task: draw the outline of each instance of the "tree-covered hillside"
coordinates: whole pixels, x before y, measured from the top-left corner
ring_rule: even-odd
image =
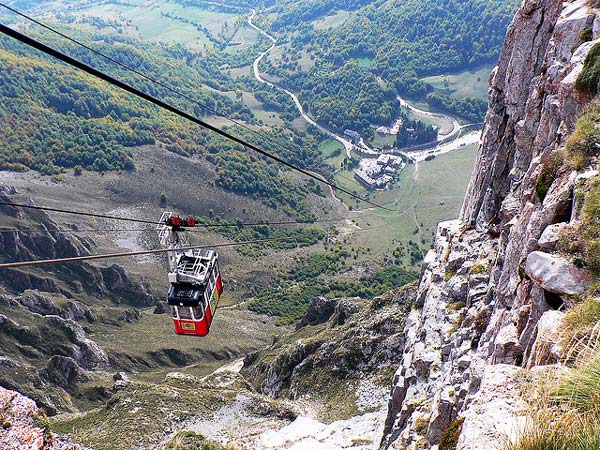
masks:
[[[308,214],[304,199],[308,192],[322,193],[313,184],[300,185],[289,180],[279,168],[245,149],[102,82],[44,56],[11,39],[0,37],[0,121],[4,124],[0,129],[0,169],[22,171],[33,169],[46,174],[57,174],[68,168],[102,171],[122,169],[135,170],[135,164],[130,151],[130,147],[151,144],[182,155],[204,155],[215,165],[218,187],[258,199],[275,208],[282,207],[288,213]],[[89,53],[85,50],[44,35],[36,35],[46,42],[163,100],[210,122],[215,116],[199,104],[205,105],[221,114],[259,129],[258,122],[248,107],[238,100],[232,100],[224,94],[235,89],[236,85],[219,67],[220,59],[216,57],[199,63],[195,54],[181,45],[154,45],[123,37],[87,36],[94,41],[95,48],[184,93],[199,103],[194,103],[172,92]],[[317,150],[318,138],[296,133],[290,129],[264,129],[257,135],[230,123],[230,131],[305,168],[327,173],[327,168],[321,160]]]
[[[272,61],[266,72],[280,76],[289,88],[296,92],[322,124],[336,124],[338,129],[353,127],[367,132],[367,123],[382,124],[389,122],[390,111],[398,108],[389,87],[394,87],[401,94],[424,98],[434,89],[418,79],[424,75],[437,74],[469,68],[496,60],[508,26],[519,0],[393,0],[373,2],[357,0],[355,6],[360,8],[355,12],[340,16],[340,10],[353,10],[345,3],[331,0],[322,4],[293,1],[283,1],[271,9],[265,20],[271,19],[270,28],[286,41],[289,51],[281,61]],[[465,104],[431,96],[430,101],[437,107],[455,112],[470,120],[479,119],[486,106],[470,98]],[[300,70],[300,60],[305,57],[304,52],[310,55],[313,64],[309,70]],[[339,25],[331,19],[332,25],[323,29],[324,24],[337,14],[343,19]]]

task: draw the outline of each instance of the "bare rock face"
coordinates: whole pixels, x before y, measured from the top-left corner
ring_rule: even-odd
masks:
[[[528,404],[520,397],[518,377],[519,367],[508,365],[500,364],[486,367],[478,394],[461,415],[463,420],[462,431],[456,447],[457,450],[502,450],[506,445],[507,441],[514,443],[518,437],[518,432],[524,428],[526,420],[525,414],[528,409]]]
[[[490,77],[490,102],[476,164],[458,220],[443,223],[438,227],[434,248],[427,254],[422,268],[415,309],[409,315],[404,333],[406,341],[402,362],[395,375],[381,449],[436,449],[444,432],[464,419],[458,449],[502,448],[504,441],[499,437],[503,424],[518,423],[522,420],[515,405],[522,405],[515,390],[509,392],[502,386],[515,380],[515,371],[520,367],[555,363],[560,352],[556,342],[562,312],[554,310],[569,307],[568,295],[584,293],[591,282],[588,274],[557,253],[563,230],[575,230],[581,209],[574,191],[583,175],[565,170],[559,172],[542,201],[537,195],[536,184],[548,155],[561,147],[574,128],[578,115],[592,98],[574,88],[588,51],[600,41],[600,11],[586,0],[524,0],[508,32],[498,65]],[[592,32],[592,41],[583,43],[582,37]]]
[[[544,289],[557,294],[580,295],[585,292],[591,281],[591,275],[586,271],[578,268],[561,256],[553,255],[539,251],[534,251],[527,256],[525,267],[526,273],[538,284]]]
[[[296,325],[296,329],[299,329],[308,325],[317,325],[326,322],[333,314],[337,304],[336,300],[331,299],[327,299],[323,297],[317,297],[310,301],[307,312]]]
[[[88,377],[85,372],[77,363],[73,358],[58,355],[54,355],[48,362],[46,367],[43,371],[44,378],[67,390],[71,390],[80,382],[88,381]]]
[[[0,387],[0,411],[2,411],[0,427],[3,429],[0,433],[0,448],[7,449],[35,449],[58,450],[66,449],[77,450],[86,450],[82,447],[50,433],[43,425],[46,416],[36,405],[34,401],[16,392]]]
[[[415,295],[414,286],[409,286],[373,300],[370,304],[358,299],[314,300],[313,305],[302,322],[307,324],[294,334],[275,343],[272,347],[261,352],[263,357],[255,354],[246,358],[242,371],[259,392],[278,398],[286,397],[295,400],[309,398],[317,393],[345,397],[339,401],[345,402],[356,393],[348,389],[349,383],[356,383],[357,408],[372,408],[377,399],[385,407],[385,392],[369,380],[385,375],[381,371],[387,367],[394,366],[400,361],[404,342],[402,330]]]

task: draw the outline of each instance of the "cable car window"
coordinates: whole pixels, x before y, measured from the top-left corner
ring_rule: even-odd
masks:
[[[179,313],[180,319],[187,320],[191,320],[192,318],[192,308],[188,307],[178,307],[178,311]]]
[[[177,309],[177,307],[173,306],[169,307],[171,308],[171,313],[173,318],[176,319],[178,318]]]
[[[193,307],[194,319],[197,320],[202,320],[204,317],[204,311],[203,306],[200,305],[194,308]]]
[[[189,288],[185,287],[187,288],[176,288],[175,291],[175,296],[178,297],[191,298],[193,295],[193,290]]]

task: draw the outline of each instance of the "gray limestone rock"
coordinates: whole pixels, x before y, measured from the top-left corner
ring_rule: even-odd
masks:
[[[461,434],[456,447],[457,450],[501,450],[505,448],[507,442],[514,442],[517,438],[519,431],[523,429],[526,419],[525,413],[529,410],[528,404],[520,397],[519,392],[518,374],[520,369],[514,366],[500,364],[489,366],[485,369],[480,388],[466,409],[461,415],[464,420]]]
[[[589,285],[591,280],[590,274],[586,271],[578,268],[561,256],[552,255],[544,252],[534,251],[528,255],[525,266],[525,270],[529,277],[545,290],[558,294],[579,295],[583,294]]]
[[[552,224],[546,227],[538,241],[538,245],[542,250],[551,252],[555,250],[559,242],[561,234],[561,231],[568,227],[568,223],[562,222],[560,223]]]

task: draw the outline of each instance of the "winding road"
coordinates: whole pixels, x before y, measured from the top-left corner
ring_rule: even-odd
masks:
[[[452,125],[452,129],[450,132],[443,135],[438,135],[438,141],[445,140],[457,135],[460,133],[461,127],[460,123],[453,117],[438,113],[434,113],[429,111],[422,110],[412,105],[407,101],[401,97],[397,95],[397,100],[399,101],[400,105],[409,111],[423,116],[430,117],[434,119],[451,121]]]
[[[452,122],[452,130],[444,135],[438,135],[437,144],[433,143],[431,147],[418,150],[396,149],[393,153],[402,155],[416,163],[425,160],[429,157],[447,153],[465,146],[479,142],[481,132],[471,132],[461,137],[461,130],[474,124],[462,125],[454,118],[443,114],[422,110],[410,104],[402,97],[396,96],[401,106],[418,114],[436,119],[446,120]],[[359,144],[360,150],[350,141],[320,125],[307,114],[296,95],[284,88],[263,78],[260,72],[259,66],[264,57],[276,47],[277,39],[252,22],[256,15],[256,10],[251,9],[251,13],[247,20],[248,25],[271,41],[271,46],[257,57],[253,63],[253,74],[257,81],[274,87],[284,92],[291,97],[300,114],[304,120],[343,145],[349,158],[352,158],[352,150],[365,154],[377,155],[381,153],[368,147],[361,137]]]
[[[302,117],[310,124],[314,126],[327,135],[341,143],[344,147],[348,158],[352,157],[351,151],[355,147],[350,141],[336,134],[320,125],[309,116],[304,110],[297,96],[293,93],[284,88],[264,79],[261,74],[259,68],[259,64],[264,57],[276,47],[276,38],[254,24],[251,20],[256,16],[256,12],[253,8],[247,21],[249,26],[270,40],[272,44],[269,48],[258,56],[253,63],[253,71],[255,79],[260,82],[276,88],[284,92],[290,96]]]

